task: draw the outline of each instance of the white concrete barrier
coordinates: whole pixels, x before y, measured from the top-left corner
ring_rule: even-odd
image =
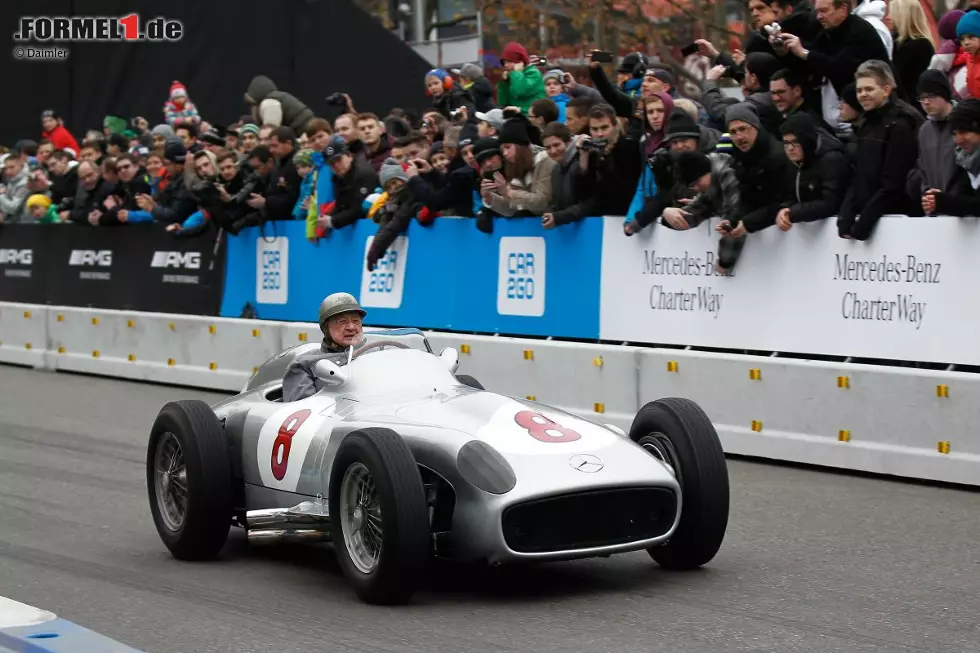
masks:
[[[980,374],[647,348],[433,332],[427,334],[435,352],[450,345],[461,351],[460,373],[474,375],[488,390],[535,399],[592,419],[627,428],[642,404],[663,396],[681,396],[697,400],[714,422],[729,453],[946,482],[980,485]],[[0,362],[237,392],[258,365],[288,346],[321,339],[316,323],[286,323],[0,303]]]
[[[112,640],[71,622],[59,618],[53,613],[0,596],[0,653],[140,653],[139,651],[117,641]]]

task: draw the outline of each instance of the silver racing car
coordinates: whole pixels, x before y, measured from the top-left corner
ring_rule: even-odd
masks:
[[[642,550],[667,569],[692,569],[708,563],[721,547],[729,519],[729,485],[725,458],[715,429],[703,411],[687,399],[662,399],[643,406],[627,432],[538,403],[485,390],[474,378],[457,374],[459,354],[450,347],[435,355],[421,330],[365,331],[365,343],[349,352],[349,363],[340,367],[327,359],[316,364],[315,373],[327,386],[314,396],[291,403],[282,402],[283,375],[294,358],[319,346],[311,343],[292,347],[263,364],[238,395],[212,406],[197,400],[166,403],[154,422],[148,443],[147,476],[151,511],[160,537],[176,559],[198,560],[218,557],[233,525],[246,529],[249,542],[332,542],[342,571],[363,601],[384,604],[408,602],[433,557],[492,564],[578,559]]]

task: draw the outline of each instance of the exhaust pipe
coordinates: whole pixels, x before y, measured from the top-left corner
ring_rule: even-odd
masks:
[[[331,540],[330,519],[327,504],[320,499],[301,503],[291,508],[280,508],[249,511],[246,516],[247,539],[249,543],[260,544],[273,544],[287,542],[326,542]]]

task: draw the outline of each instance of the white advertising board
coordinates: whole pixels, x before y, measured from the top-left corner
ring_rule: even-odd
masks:
[[[600,338],[608,340],[980,365],[980,288],[974,263],[980,262],[980,224],[973,218],[887,216],[880,221],[871,240],[863,242],[839,238],[835,219],[794,226],[788,233],[773,227],[748,236],[733,277],[720,276],[714,272],[719,236],[714,230],[717,220],[685,232],[674,231],[657,224],[632,237],[624,237],[620,221],[608,220],[604,224],[600,318]]]

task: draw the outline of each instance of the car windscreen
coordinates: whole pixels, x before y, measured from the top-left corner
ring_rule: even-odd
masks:
[[[368,351],[351,362],[349,366],[350,379],[344,390],[345,394],[369,396],[393,393],[400,393],[417,390],[421,393],[428,393],[441,388],[457,385],[458,382],[446,366],[445,362],[435,355],[412,349],[385,348],[387,349]]]

